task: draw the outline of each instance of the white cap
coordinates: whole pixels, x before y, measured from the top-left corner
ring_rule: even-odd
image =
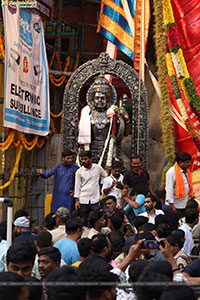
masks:
[[[20,217],[19,217],[14,221],[14,225],[17,226],[26,228],[30,228],[30,221],[24,216]]]

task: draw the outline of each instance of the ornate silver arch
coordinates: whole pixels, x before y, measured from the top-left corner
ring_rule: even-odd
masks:
[[[132,130],[131,151],[132,155],[137,153],[138,120],[140,121],[139,136],[139,153],[143,158],[144,167],[147,167],[148,159],[148,102],[146,88],[142,81],[141,84],[140,111],[139,119],[138,118],[139,92],[139,77],[135,70],[125,62],[119,60],[111,59],[108,54],[103,52],[99,56],[98,58],[89,61],[79,67],[71,76],[65,88],[63,100],[62,147],[71,149],[73,151],[77,151],[78,124],[79,120],[79,98],[81,89],[88,79],[101,74],[109,74],[117,76],[125,83],[129,90],[132,98]]]

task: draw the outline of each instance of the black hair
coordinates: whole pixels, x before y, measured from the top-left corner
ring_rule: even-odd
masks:
[[[110,290],[111,288],[119,283],[119,279],[117,275],[106,270],[104,270],[100,272],[94,272],[92,273],[90,278],[90,282],[94,282],[98,284],[94,286],[88,287],[88,293],[89,299],[99,299],[100,295],[101,297],[103,293],[105,290]],[[106,284],[104,287],[103,282],[107,283],[109,282],[113,284],[111,285]]]
[[[57,263],[57,261],[60,265],[61,258],[61,254],[59,250],[60,249],[58,249],[54,247],[44,247],[46,248],[42,248],[38,253],[38,257],[42,256],[40,255],[45,255],[49,257],[54,263]]]
[[[112,199],[116,204],[117,200],[116,197],[112,195],[108,195],[108,196],[103,197],[102,201],[105,203],[107,200]]]
[[[95,224],[100,218],[104,216],[102,211],[98,210],[93,210],[95,211],[91,211],[91,213],[89,215],[89,222],[92,228],[93,227],[94,229]]]
[[[94,253],[98,253],[98,254],[102,252],[105,247],[108,247],[108,242],[105,235],[100,233],[96,235],[95,235],[92,237],[91,248]]]
[[[173,233],[170,233],[180,239],[184,239],[185,237],[185,233],[182,229],[178,229],[171,232]]]
[[[139,259],[135,261],[131,263],[131,264],[128,271],[131,283],[132,282],[137,282],[145,267],[150,264],[150,261],[149,261],[145,259]]]
[[[142,240],[142,239],[149,240],[155,240],[155,239],[154,235],[150,232],[144,232],[136,234],[135,239],[135,241]]]
[[[67,156],[73,156],[73,152],[69,149],[64,149],[62,153],[62,157],[65,158]]]
[[[187,299],[193,300],[197,300],[198,298],[198,296],[197,296],[192,288],[188,286],[171,286],[166,288],[160,298],[160,300],[189,300]]]
[[[156,201],[155,209],[159,209],[162,210],[162,204],[161,200],[157,198]]]
[[[197,209],[186,209],[185,212],[185,219],[186,223],[192,224],[197,219],[199,215],[199,213]]]
[[[143,161],[142,157],[139,155],[134,154],[131,158],[131,160],[136,159],[138,159],[139,158],[141,162]]]
[[[50,230],[52,230],[55,226],[56,228],[56,220],[57,219],[53,218],[54,213],[50,213],[47,215],[46,216],[44,220],[44,223],[47,229]]]
[[[110,219],[111,219],[112,224],[114,228],[114,229],[119,230],[124,221],[124,213],[122,211],[118,210],[116,210],[112,215]]]
[[[167,238],[168,243],[172,246],[175,246],[177,244],[181,250],[184,244],[183,240],[182,240],[176,235],[171,234],[171,236],[170,234]]]
[[[157,189],[156,191],[155,189],[155,194],[158,199],[165,199],[166,194],[166,190],[164,189]]]
[[[74,210],[71,214],[71,218],[79,218],[77,217],[81,218],[83,217],[82,214],[82,213],[80,209],[76,210]]]
[[[73,219],[69,219],[66,223],[66,233],[69,234],[75,233],[78,229],[82,229],[83,224],[81,220],[79,218],[75,218]]]
[[[153,201],[151,202],[157,202],[157,198],[153,195],[150,194],[150,196],[146,196],[145,198],[149,198]]]
[[[144,224],[141,228],[142,231],[147,232],[147,231],[152,232],[150,231],[156,230],[156,226],[154,224],[150,223],[145,223],[147,224]]]
[[[6,240],[7,236],[6,238],[7,232],[7,221],[2,221],[0,224],[0,238],[1,236],[2,240]]]
[[[158,225],[163,224],[168,224],[169,222],[168,221],[168,217],[167,219],[166,215],[164,215],[160,214],[156,216],[155,221],[155,225],[157,229]]]
[[[24,280],[24,278],[18,274],[13,272],[0,272],[0,282],[2,285],[0,284],[0,299],[3,300],[11,300],[15,299],[18,300],[18,298],[22,292],[22,288],[25,284],[23,286]],[[17,282],[16,283],[15,285],[10,284],[13,282]],[[5,285],[3,285],[4,281],[5,283]],[[18,282],[19,284],[19,285],[17,284]]]
[[[112,162],[112,169],[117,168],[121,168],[122,167],[122,163],[119,161],[116,160]]]
[[[47,231],[43,230],[37,233],[39,234],[36,235],[36,239],[37,243],[40,248],[51,246],[52,240],[52,235]]]
[[[132,188],[129,194],[130,196],[134,196],[138,193]]]
[[[42,285],[39,285],[40,282],[41,281],[36,278],[31,276],[25,276],[24,278],[25,282],[29,282],[34,284],[30,284],[27,285],[29,292],[29,298],[27,299],[32,300],[37,300],[41,299],[43,291]],[[37,285],[33,285],[35,284],[34,283],[39,283]]]
[[[143,274],[147,273],[148,272],[154,272],[167,276],[172,282],[173,278],[173,271],[170,263],[166,260],[158,260],[160,261],[155,261],[150,264],[144,268]]]
[[[188,161],[192,159],[191,155],[186,152],[181,152],[183,153],[178,153],[176,156],[176,160],[179,164],[179,162],[183,162]]]
[[[171,231],[170,226],[169,224],[161,223],[163,224],[159,224],[156,229],[157,230],[157,234],[159,238],[166,238],[170,235]]]
[[[92,158],[92,152],[89,150],[85,151],[82,151],[79,156],[81,157],[85,157]]]
[[[24,209],[20,209],[16,211],[14,215],[14,220],[15,220],[20,217],[25,216],[25,217],[29,216],[29,213]]]
[[[35,256],[37,252],[35,247],[34,247],[30,241],[24,240],[11,245],[7,252],[7,258],[6,256],[7,264],[10,262],[16,263],[25,262],[31,261],[32,265],[34,264]]]
[[[89,254],[91,250],[91,241],[92,243],[91,239],[87,238],[81,238],[78,242],[77,244],[79,253],[81,257],[87,257]]]
[[[137,286],[136,289],[136,295],[138,300],[147,300],[156,299],[156,300],[160,299],[160,297],[164,290],[166,285],[166,282],[170,282],[171,281],[170,278],[164,275],[157,272],[151,271],[145,272],[145,269],[139,278],[138,281],[139,282],[148,282],[149,284],[145,286]],[[160,284],[155,286],[155,285],[152,284],[155,282],[157,283],[160,282]],[[150,285],[151,281],[153,283]],[[147,265],[146,269],[148,267]],[[163,286],[162,284],[163,282]]]
[[[198,209],[198,205],[199,206],[197,201],[193,199],[192,199],[188,200],[188,201],[185,208],[188,209]]]
[[[146,223],[148,223],[148,218],[143,216],[137,216],[136,218],[135,216],[133,223],[134,221],[134,226],[135,226],[137,230],[139,230],[141,226],[145,224]]]
[[[47,285],[47,291],[48,299],[51,300],[55,300],[62,299],[69,300],[73,299],[78,300],[85,300],[86,298],[86,290],[87,292],[86,286],[78,284],[79,283],[84,281],[84,278],[83,278],[79,269],[71,266],[64,266],[62,267],[57,269],[50,273],[46,280],[47,284],[49,282],[56,282],[56,285]],[[77,286],[71,285],[73,286],[67,285],[63,285],[66,282],[68,283],[73,282],[77,282]],[[59,281],[62,285],[60,285],[59,287]]]

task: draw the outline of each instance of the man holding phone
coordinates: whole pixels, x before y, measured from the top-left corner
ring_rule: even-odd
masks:
[[[122,168],[121,166],[121,162],[119,161],[115,161],[112,166],[111,175],[103,179],[102,193],[107,196],[115,196],[117,200],[117,207],[123,208],[121,207],[121,203],[123,184],[123,180],[124,176],[121,173]]]
[[[144,258],[152,262],[156,261],[165,260],[165,261],[167,260],[160,250],[159,244],[156,240],[152,233],[148,232],[141,232],[136,235],[135,240],[136,241],[140,240],[144,240],[142,244],[142,253],[144,256]]]

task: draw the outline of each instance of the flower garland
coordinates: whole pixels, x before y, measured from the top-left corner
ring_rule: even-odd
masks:
[[[59,112],[56,116],[53,112],[50,112],[51,117],[58,118],[62,116],[63,112],[63,110],[61,110],[60,113]]]
[[[34,137],[32,141],[30,142],[27,141],[23,133],[19,133],[20,139],[21,137],[22,144],[27,151],[31,151],[36,145],[38,140],[38,136],[36,134]]]
[[[109,148],[107,156],[107,162],[106,160],[105,170],[111,170],[112,166],[112,162],[113,156],[116,140],[116,131],[117,123],[118,113],[119,109],[118,106],[115,106],[114,109],[115,114],[113,116],[112,128],[110,138],[109,144]]]
[[[167,170],[174,164],[175,158],[175,147],[174,134],[172,124],[172,118],[170,112],[170,104],[168,94],[167,70],[165,57],[166,49],[166,39],[165,30],[163,22],[163,11],[164,9],[162,1],[158,0],[154,0],[155,24],[155,42],[156,52],[158,71],[158,79],[161,91],[161,100],[160,98],[161,113],[160,122],[161,120],[162,135],[163,145],[165,150],[165,154],[168,161],[167,165],[163,170],[161,186],[164,187],[165,185],[165,175]]]
[[[23,133],[16,131],[13,128],[9,133],[7,137],[5,142],[1,143],[0,144],[0,151],[4,152],[5,151],[10,147],[13,142],[14,147],[17,148],[22,144],[26,150],[31,151],[36,145],[38,149],[39,149],[43,147],[45,143],[46,139],[50,138],[48,136],[44,137],[39,141],[38,142],[38,137],[36,134],[31,142],[28,142]],[[15,132],[17,132],[18,136],[18,138],[16,142],[15,140]]]
[[[46,136],[39,140],[39,137],[36,145],[36,146],[39,150],[40,149],[44,146],[46,139],[49,139],[49,135]]]
[[[169,50],[171,55],[178,78],[181,79],[180,81],[182,88],[185,93],[186,100],[190,103],[192,107],[196,109],[197,112],[200,112],[200,97],[196,91],[193,81],[189,74],[186,63],[184,58],[180,40],[178,32],[177,25],[175,22],[174,18],[173,11],[170,0],[163,0],[163,16],[164,24],[166,28],[166,35],[167,37]]]
[[[67,75],[62,75],[61,77],[57,78],[52,74],[48,75],[50,76],[50,80],[53,84],[54,86],[59,87],[65,82],[66,76]],[[49,68],[50,69],[53,63],[53,61],[56,55],[56,59],[58,64],[59,71],[62,71],[62,69],[59,56],[58,52],[54,52],[52,56],[52,57]],[[64,72],[66,72],[67,71],[70,64],[70,56],[68,56],[66,60],[66,64],[64,68]]]
[[[59,112],[56,116],[54,113],[50,112],[51,117],[50,120],[50,126],[52,130],[53,133],[56,134],[58,133],[56,128],[54,122],[53,118],[60,118],[60,128],[59,133],[63,132],[62,131],[62,120],[63,110],[61,110],[60,113]]]
[[[4,64],[5,62],[5,51],[3,43],[3,40],[0,33],[0,59],[1,57]]]
[[[17,141],[16,143],[14,138],[13,136],[13,141],[12,141],[15,148],[18,148],[21,142],[20,136]]]
[[[200,150],[200,137],[197,131],[192,125],[192,124],[188,116],[186,109],[184,105],[185,96],[183,92],[182,94],[181,87],[181,85],[176,76],[175,77],[175,72],[173,68],[173,63],[172,65],[171,57],[169,53],[167,53],[166,58],[166,60],[168,71],[169,76],[172,90],[177,103],[178,107],[180,111],[184,122],[189,134],[196,145],[198,150]]]
[[[50,126],[52,130],[53,133],[56,134],[57,134],[57,130],[55,126],[54,122],[52,118],[50,118]]]
[[[10,146],[12,143],[14,136],[14,130],[11,130],[7,137],[5,142],[1,143],[0,144],[0,150],[3,152],[7,150]]]
[[[77,54],[75,63],[73,68],[73,72],[77,69],[79,61],[80,55],[81,54]]]
[[[9,181],[7,181],[4,185],[0,186],[0,190],[2,190],[6,188],[10,185],[14,178],[15,174],[17,171],[19,165],[19,161],[20,161],[23,148],[22,144],[21,144],[18,150],[16,158],[15,164],[10,177]]]

